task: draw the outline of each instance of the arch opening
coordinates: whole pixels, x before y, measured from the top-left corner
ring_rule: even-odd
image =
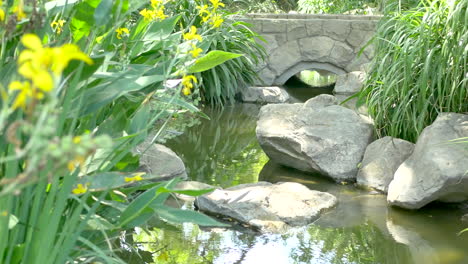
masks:
[[[293,102],[304,102],[311,98],[320,94],[332,94],[336,81],[337,75],[340,74],[345,73],[345,71],[327,63],[307,63],[301,62],[281,75],[284,78],[289,77],[282,85],[290,95]]]

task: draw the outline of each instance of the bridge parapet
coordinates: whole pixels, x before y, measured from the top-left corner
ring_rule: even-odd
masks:
[[[264,64],[257,68],[263,82],[258,85],[282,85],[293,75],[303,70],[310,69],[329,71],[336,74],[342,74],[356,70],[361,70],[363,66],[369,62],[373,56],[373,45],[365,46],[374,34],[381,16],[335,15],[274,14],[250,14],[236,19],[247,22],[252,25],[252,29],[261,35],[268,42],[263,44],[267,52],[268,57]],[[361,55],[361,49],[366,46]]]

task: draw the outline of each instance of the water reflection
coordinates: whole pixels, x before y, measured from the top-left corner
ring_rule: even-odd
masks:
[[[227,106],[223,109],[213,108],[207,108],[203,111],[210,117],[210,120],[200,119],[200,123],[187,129],[183,135],[174,138],[167,141],[166,145],[173,150],[181,157],[185,164],[189,177],[193,180],[200,181],[219,186],[226,187],[244,183],[256,182],[259,172],[268,159],[259,146],[256,139],[255,132],[257,117],[260,106],[252,104],[235,104],[237,105]]]
[[[121,241],[137,247],[137,253],[128,251],[121,254],[127,263],[190,264],[237,264],[257,264],[261,263],[286,264],[326,263],[341,264],[379,263],[386,264],[456,264],[468,263],[468,234],[458,236],[457,232],[467,227],[460,220],[462,213],[458,208],[436,205],[414,212],[387,207],[386,196],[375,192],[359,189],[352,185],[339,185],[319,175],[307,174],[269,162],[256,142],[255,125],[259,107],[252,105],[238,105],[231,107],[225,107],[224,111],[205,109],[211,120],[200,120],[199,124],[188,129],[183,135],[168,141],[168,145],[183,158],[192,179],[225,187],[243,183],[255,182],[259,180],[272,182],[291,181],[302,183],[312,189],[329,192],[336,196],[339,201],[337,207],[322,215],[319,219],[309,226],[293,229],[285,234],[259,234],[236,229],[205,229],[192,224],[186,224],[174,227],[154,222],[148,230],[139,228],[123,237]],[[192,208],[192,204],[183,204],[188,208]]]

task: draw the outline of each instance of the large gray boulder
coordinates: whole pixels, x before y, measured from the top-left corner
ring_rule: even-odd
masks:
[[[140,158],[140,171],[142,170],[152,175],[152,180],[168,180],[176,177],[187,178],[186,169],[184,164],[180,157],[174,152],[170,149],[160,144],[151,144],[147,141],[136,147],[134,152],[141,155]]]
[[[373,188],[386,193],[388,190],[388,186],[393,179],[394,173],[403,162],[407,159],[414,149],[414,144],[405,140],[393,138],[387,136],[371,143],[367,148],[357,176],[357,184]]]
[[[244,89],[241,93],[241,98],[243,102],[252,103],[286,103],[289,99],[289,94],[285,90],[281,88],[276,86],[268,87],[262,87],[252,86]]]
[[[362,71],[355,71],[349,73],[337,76],[337,80],[335,85],[334,92],[336,94],[352,95],[360,91],[366,78],[366,73]]]
[[[437,118],[432,125],[425,128],[419,137],[412,155],[401,165],[395,173],[394,178],[389,187],[387,200],[389,204],[411,209],[418,209],[431,202],[437,200],[449,202],[458,202],[468,199],[468,147],[466,143],[455,143],[451,140],[464,137],[468,137],[468,115],[464,114],[446,113],[442,113]]]
[[[265,153],[274,161],[280,164],[308,172],[318,172],[337,181],[354,181],[358,170],[358,163],[362,160],[366,147],[372,140],[373,129],[371,124],[363,119],[352,110],[336,105],[337,101],[332,95],[321,95],[301,104],[283,104],[267,105],[262,107],[260,113],[256,131],[258,140]]]
[[[336,205],[337,199],[332,195],[328,193],[310,190],[305,186],[299,183],[287,182],[275,184],[264,182],[260,182],[253,184],[244,184],[222,190],[218,189],[208,194],[196,198],[195,204],[199,210],[211,213],[230,217],[242,222],[258,228],[263,232],[282,232],[287,230],[291,226],[299,226],[306,225],[317,219],[323,211]]]

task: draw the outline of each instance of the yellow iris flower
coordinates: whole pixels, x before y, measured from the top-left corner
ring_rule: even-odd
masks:
[[[156,9],[160,6],[163,5],[163,1],[161,0],[151,0],[151,6]]]
[[[27,49],[21,52],[18,59],[19,67],[18,72],[24,77],[31,80],[33,84],[43,91],[47,92],[51,91],[54,85],[54,81],[53,76],[49,73],[52,72],[58,78],[71,60],[80,60],[85,62],[88,64],[93,64],[92,60],[84,53],[80,51],[79,47],[73,44],[65,44],[60,47],[51,48],[47,47],[43,47],[39,37],[33,34],[26,34],[22,37],[21,41]]]
[[[4,1],[0,0],[0,22],[3,22],[5,19],[5,12],[2,8],[3,2]]]
[[[138,173],[136,174],[132,177],[126,177],[124,178],[125,182],[130,182],[139,181],[143,180],[142,174],[143,175],[145,174],[143,173]]]
[[[153,10],[144,9],[140,11],[140,16],[141,14],[144,18],[144,19],[149,21],[154,20],[163,20],[168,17],[164,13],[164,6],[162,6],[157,9]]]
[[[53,30],[58,34],[61,34],[62,33],[64,24],[66,21],[62,19],[60,19],[56,21],[53,21],[50,25]]]
[[[215,9],[216,9],[220,6],[223,7],[225,6],[224,3],[223,3],[218,0],[210,0],[210,1],[212,4],[214,8]]]
[[[129,28],[122,27],[124,28],[120,28],[116,29],[117,37],[116,35],[117,39],[122,39],[122,35],[124,36],[128,36],[130,33],[128,29]]]
[[[189,53],[191,53],[194,58],[198,57],[203,50],[200,48],[199,48],[194,44],[190,45],[192,46],[192,50],[189,51]]]
[[[183,36],[184,40],[191,40],[196,39],[200,41],[202,41],[202,39],[201,35],[197,34],[197,28],[195,26],[191,26],[191,27],[188,33],[184,33]]]
[[[35,98],[40,100],[44,97],[43,93],[32,88],[29,82],[24,82],[14,81],[10,83],[8,87],[9,91],[19,91],[19,93],[17,94],[12,106],[13,110],[18,108],[20,107],[24,109],[26,108],[26,105],[28,98]]]
[[[77,184],[77,187],[74,189],[72,191],[73,194],[82,194],[86,193],[88,189],[86,185],[79,183],[81,184]]]
[[[26,18],[27,16],[24,12],[22,3],[19,4],[13,8],[12,12],[16,14],[17,21],[20,21]]]
[[[184,95],[188,95],[191,94],[191,90],[194,86],[193,83],[197,83],[198,82],[195,76],[193,75],[184,75],[182,79],[182,84],[184,88],[183,87],[182,91]]]
[[[220,15],[219,16],[218,14],[213,16],[211,21],[210,24],[213,25],[214,28],[216,28],[220,27],[223,22],[224,22],[224,18],[223,20]]]

